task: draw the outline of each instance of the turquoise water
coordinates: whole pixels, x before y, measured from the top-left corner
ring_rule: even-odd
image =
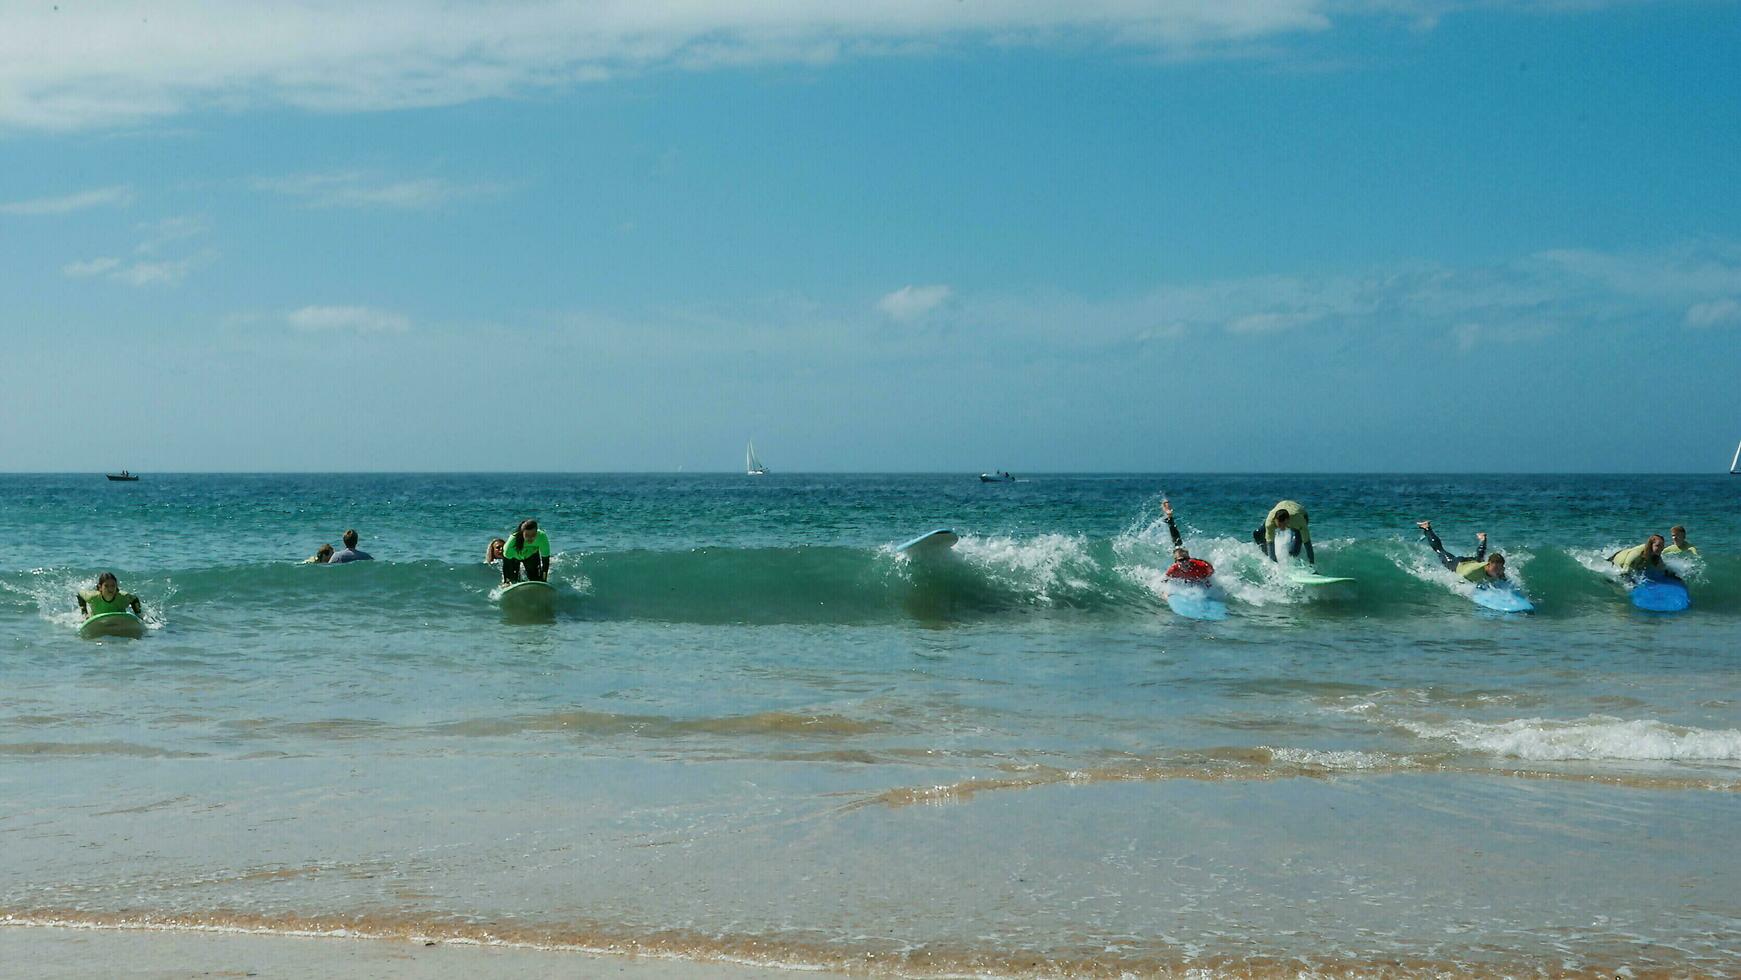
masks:
[[[490,939],[846,967],[892,963],[909,972],[1297,971],[1490,969],[1741,971],[1741,871],[1731,855],[1741,777],[1741,478],[1564,476],[1038,476],[1006,486],[963,476],[151,475],[134,485],[88,476],[0,476],[0,787],[0,915],[43,920]],[[1681,522],[1703,556],[1684,566],[1695,606],[1671,616],[1633,611],[1600,558]],[[551,532],[559,597],[551,617],[504,617],[483,545],[526,516]],[[1485,529],[1540,608],[1525,617],[1480,611],[1420,543],[1412,522],[1424,517],[1461,552]],[[1169,492],[1193,552],[1215,563],[1231,616],[1218,624],[1179,619],[1158,592],[1169,546],[1156,507]],[[1357,581],[1312,592],[1286,584],[1250,545],[1250,531],[1282,496],[1308,506],[1322,571]],[[143,599],[153,630],[142,641],[78,639],[71,595],[105,569]],[[950,560],[906,561],[889,546],[938,525],[963,535]],[[378,561],[330,568],[296,564],[350,526]]]

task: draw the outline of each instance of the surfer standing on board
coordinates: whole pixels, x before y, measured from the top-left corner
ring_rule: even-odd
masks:
[[[110,572],[99,574],[95,589],[81,591],[75,597],[81,613],[88,617],[100,614],[131,611],[135,616],[143,616],[140,601],[134,594],[119,591],[117,576]]]
[[[1163,497],[1161,504],[1165,523],[1171,537],[1173,548],[1172,555],[1174,562],[1164,573],[1166,578],[1200,582],[1206,582],[1213,573],[1213,566],[1207,561],[1192,558],[1183,544],[1182,538],[1176,526],[1170,501]]]
[[[527,579],[544,582],[548,579],[550,547],[546,534],[539,529],[536,520],[529,519],[522,522],[504,545],[502,555],[503,584],[512,584],[521,581],[521,569],[523,564]]]
[[[1271,561],[1278,561],[1276,538],[1281,535],[1287,539],[1286,552],[1290,557],[1298,557],[1303,549],[1308,563],[1315,566],[1315,555],[1309,532],[1309,518],[1302,505],[1292,500],[1284,500],[1277,503],[1269,512],[1263,526],[1253,532],[1253,538]]]
[[[1505,558],[1498,553],[1487,555],[1487,535],[1485,531],[1477,533],[1478,547],[1475,556],[1455,556],[1448,553],[1429,521],[1418,521],[1417,525],[1444,566],[1458,576],[1477,584],[1505,580]]]

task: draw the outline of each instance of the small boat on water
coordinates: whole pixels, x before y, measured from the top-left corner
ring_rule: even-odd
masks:
[[[124,470],[118,474],[111,473],[106,475],[107,480],[117,482],[134,482],[139,480],[139,476],[131,474],[128,471]]]
[[[748,444],[746,451],[746,474],[750,476],[759,476],[766,475],[768,471],[757,455],[752,440]]]
[[[978,476],[981,482],[991,483],[996,482],[1005,482],[1012,483],[1018,481],[1013,475],[1006,471],[997,471],[992,473],[982,473]]]

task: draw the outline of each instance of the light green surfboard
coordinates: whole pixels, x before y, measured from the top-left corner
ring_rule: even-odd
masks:
[[[138,639],[143,638],[147,632],[146,624],[138,617],[129,612],[110,612],[97,614],[88,618],[79,628],[80,637],[91,639],[109,637],[116,637]]]
[[[517,613],[547,614],[553,611],[556,597],[556,588],[546,582],[528,580],[516,583],[503,590],[500,597],[501,608],[506,612]]]
[[[1286,577],[1290,583],[1303,586],[1322,586],[1351,582],[1355,579],[1348,577],[1336,577],[1320,575],[1313,571],[1307,566],[1295,566],[1287,570]]]

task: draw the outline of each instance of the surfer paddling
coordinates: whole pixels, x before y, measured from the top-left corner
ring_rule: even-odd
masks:
[[[1172,555],[1173,563],[1164,573],[1166,578],[1194,582],[1207,582],[1214,570],[1210,563],[1201,559],[1192,558],[1183,544],[1182,537],[1174,521],[1173,510],[1168,499],[1162,498],[1161,505],[1165,521],[1173,546]]]
[[[117,577],[111,571],[99,574],[95,589],[81,591],[75,595],[80,612],[88,617],[106,613],[131,612],[136,616],[143,616],[141,604],[137,596],[119,590]]]
[[[1490,582],[1501,582],[1505,580],[1505,557],[1499,553],[1487,554],[1487,535],[1485,531],[1476,533],[1478,547],[1474,556],[1459,556],[1448,553],[1428,520],[1416,522],[1428,543],[1444,566],[1459,577],[1478,585]]]
[[[1665,549],[1665,540],[1661,534],[1653,534],[1643,544],[1620,550],[1609,557],[1609,561],[1626,576],[1674,580],[1678,582],[1679,578],[1661,559]]]

